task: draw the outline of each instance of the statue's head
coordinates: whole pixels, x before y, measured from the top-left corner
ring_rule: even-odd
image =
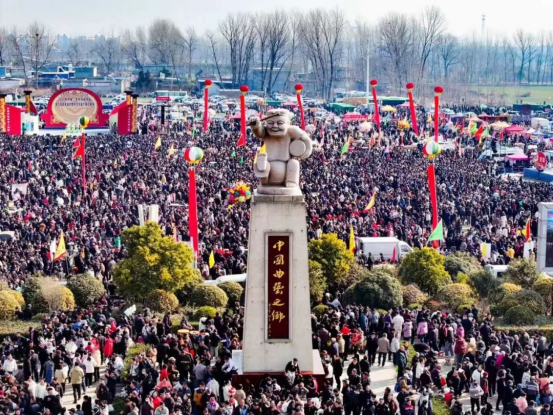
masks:
[[[265,123],[266,130],[271,137],[280,138],[285,136],[290,125],[290,121],[291,115],[289,111],[285,109],[272,109],[267,111],[264,118],[267,120],[263,122]]]

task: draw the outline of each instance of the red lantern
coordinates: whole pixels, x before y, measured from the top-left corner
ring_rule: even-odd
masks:
[[[249,92],[249,87],[246,85],[241,85],[239,89],[240,89],[241,93],[240,97],[241,115],[241,136],[237,144],[238,147],[242,146],[246,146],[246,111],[245,94]]]
[[[376,87],[378,85],[378,81],[375,79],[374,79],[370,81],[370,85],[373,87]]]
[[[305,122],[303,106],[301,97],[301,93],[303,89],[303,85],[299,83],[297,84],[296,84],[294,88],[295,88],[297,95],[296,94],[300,114],[300,118],[301,126],[302,130],[305,130]]]

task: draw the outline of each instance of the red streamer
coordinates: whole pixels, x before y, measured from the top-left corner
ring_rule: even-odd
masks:
[[[410,109],[411,119],[412,123],[412,127],[417,137],[419,135],[417,121],[415,108],[413,98],[412,92],[408,90],[408,94]]]
[[[301,93],[297,93],[297,100],[299,108],[300,113],[301,127],[302,130],[305,130],[305,121],[303,107],[301,96]]]
[[[241,94],[240,98],[241,114],[241,136],[237,144],[238,147],[242,146],[246,146],[246,112],[245,95]]]
[[[83,194],[85,194],[86,190],[86,171],[85,150],[85,134],[83,129],[82,136],[81,144],[82,148],[82,157],[81,161],[82,169],[82,178]]]
[[[203,128],[204,132],[207,131],[208,127],[208,99],[209,93],[208,95],[209,88],[207,87],[205,88],[204,89],[204,111],[203,124]]]
[[[428,173],[427,171],[428,179],[428,184],[430,195],[432,211],[432,230],[434,230],[438,223],[438,208],[437,195],[435,173],[435,169],[434,164],[430,164],[428,168]],[[435,248],[439,248],[439,241],[432,241]]]
[[[434,104],[435,108],[434,113],[434,127],[435,131],[434,132],[435,138],[435,142],[438,142],[438,138],[439,118],[439,95],[435,95],[434,100]]]
[[[375,121],[378,127],[378,130],[381,131],[380,120],[378,105],[376,89],[374,86],[372,89],[373,100],[374,102],[374,115]]]
[[[189,221],[190,237],[192,241],[193,249],[196,256],[198,255],[198,245],[199,247],[198,238],[198,232],[197,209],[196,182],[195,177],[195,172],[194,168],[190,167],[189,172]]]

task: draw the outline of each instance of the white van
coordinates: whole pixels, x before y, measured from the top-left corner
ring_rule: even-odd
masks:
[[[494,277],[498,278],[502,278],[503,274],[507,271],[508,267],[508,265],[493,265],[487,264],[484,268],[491,273]]]
[[[373,259],[377,260],[380,259],[380,254],[382,254],[385,260],[391,260],[393,257],[393,251],[396,250],[396,259],[401,259],[414,250],[408,245],[408,244],[394,237],[359,237],[358,241],[360,249],[366,255],[372,254]]]

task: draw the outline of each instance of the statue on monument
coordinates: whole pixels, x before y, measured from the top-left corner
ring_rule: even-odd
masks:
[[[257,190],[258,194],[277,195],[296,195],[301,194],[299,183],[300,164],[299,160],[306,160],[312,154],[312,143],[308,134],[299,127],[290,125],[291,114],[287,109],[272,109],[267,112],[262,122],[258,117],[249,118],[249,124],[252,128],[253,135],[265,141],[266,153],[258,155],[254,168],[254,173],[260,180],[260,185]]]

